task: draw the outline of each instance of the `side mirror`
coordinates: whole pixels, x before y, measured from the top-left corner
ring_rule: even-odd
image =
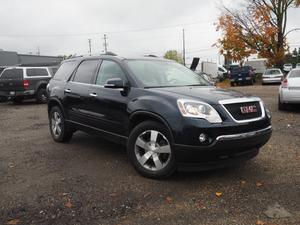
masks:
[[[121,88],[125,88],[124,81],[123,83],[122,79],[118,78],[112,78],[114,79],[109,79],[107,80],[105,85],[103,86],[106,88],[116,89]]]

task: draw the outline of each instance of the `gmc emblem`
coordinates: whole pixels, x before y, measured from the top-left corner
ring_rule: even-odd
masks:
[[[253,113],[257,112],[257,107],[254,105],[249,105],[251,106],[246,106],[240,107],[240,110],[242,114],[246,114]]]

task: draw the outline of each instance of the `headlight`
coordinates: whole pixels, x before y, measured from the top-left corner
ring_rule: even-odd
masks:
[[[204,119],[211,123],[222,123],[222,119],[220,117],[218,113],[212,106],[208,104],[203,102],[186,99],[178,99],[177,102],[179,110],[184,117],[199,118]]]

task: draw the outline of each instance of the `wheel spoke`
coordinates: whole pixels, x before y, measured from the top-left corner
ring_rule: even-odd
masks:
[[[158,154],[154,153],[152,156],[153,161],[157,170],[160,170],[163,166],[163,165],[158,156]]]
[[[56,122],[52,117],[51,122],[52,127],[55,126]]]
[[[171,153],[171,150],[170,145],[164,145],[166,146],[161,146],[155,151],[158,153]]]
[[[150,141],[155,142],[156,144],[158,133],[158,131],[156,131],[152,130],[151,133]]]
[[[57,131],[58,136],[61,132],[61,127],[57,125],[56,129]]]
[[[144,141],[139,137],[136,142],[136,145],[142,148],[143,149],[148,150],[147,146],[145,141]]]
[[[57,125],[55,125],[53,129],[53,134],[56,135],[57,135]]]
[[[146,152],[142,157],[137,160],[143,165],[145,164],[152,155],[154,153],[150,152]]]
[[[54,120],[57,121],[58,120],[58,116],[57,112],[54,112],[53,117],[54,115]]]

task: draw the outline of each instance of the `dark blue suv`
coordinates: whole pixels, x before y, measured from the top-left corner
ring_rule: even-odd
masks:
[[[183,66],[175,62],[151,57],[135,58],[124,58],[116,56],[102,55],[98,57],[81,57],[64,61],[47,88],[49,98],[48,107],[50,130],[53,139],[58,142],[67,142],[77,130],[97,133],[103,137],[127,146],[128,157],[137,171],[144,176],[154,178],[164,178],[169,176],[177,170],[202,170],[235,165],[256,156],[260,149],[269,139],[271,135],[271,126],[270,115],[260,98],[244,95],[238,92],[219,89],[213,86],[200,76]]]

